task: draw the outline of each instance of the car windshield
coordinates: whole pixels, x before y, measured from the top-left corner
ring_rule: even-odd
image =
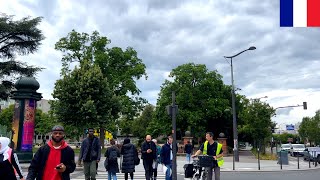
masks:
[[[293,144],[292,146],[295,148],[305,148],[305,146],[301,144]]]
[[[282,145],[282,148],[290,148],[290,145],[286,144]]]

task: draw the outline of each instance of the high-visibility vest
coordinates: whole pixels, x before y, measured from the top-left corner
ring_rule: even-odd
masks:
[[[224,163],[223,156],[219,158],[217,158],[217,163],[220,168]],[[218,143],[216,144],[218,144],[216,152],[216,156],[218,156],[222,148],[222,144]],[[208,141],[205,141],[203,150],[203,154],[206,155],[207,153],[207,151]]]

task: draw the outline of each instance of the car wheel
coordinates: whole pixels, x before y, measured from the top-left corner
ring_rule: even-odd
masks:
[[[319,164],[320,162],[320,155],[318,155],[317,160]]]

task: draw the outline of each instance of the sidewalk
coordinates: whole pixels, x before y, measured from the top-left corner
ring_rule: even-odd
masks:
[[[298,167],[298,162],[294,160],[292,161],[289,160],[289,165],[282,165],[282,169],[280,168],[280,164],[277,164],[277,161],[271,160],[260,160],[260,171],[258,168],[258,161],[252,153],[248,150],[243,150],[239,152],[239,162],[235,162],[235,170],[233,170],[233,156],[224,157],[224,164],[221,168],[221,172],[233,172],[244,171],[249,172],[253,172],[284,171],[290,171],[320,169],[320,164],[316,168],[312,161],[311,164],[311,168],[309,168],[309,162],[303,160],[303,158],[300,158],[299,165],[300,170]],[[186,162],[185,156],[177,156],[177,172],[180,174],[184,174],[184,169],[183,167]],[[106,157],[102,157],[100,163],[99,161],[99,166],[98,171],[105,172],[103,165],[105,158]],[[142,159],[140,163],[136,168],[136,172],[140,171],[144,171]],[[29,163],[21,164],[23,171],[26,172],[28,167],[29,167]],[[76,171],[82,171],[84,167],[79,167],[77,164]],[[160,164],[157,169],[162,172],[162,166]],[[76,163],[78,158],[76,157]]]

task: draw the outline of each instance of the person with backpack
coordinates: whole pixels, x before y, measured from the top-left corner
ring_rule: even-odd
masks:
[[[10,142],[9,138],[5,137],[0,137],[0,179],[11,180],[17,180],[15,173],[15,170],[19,176],[21,180],[24,180],[24,178],[22,174],[21,168],[18,161],[17,156],[9,146],[8,146]]]
[[[121,149],[122,161],[121,171],[125,174],[125,180],[128,180],[128,176],[130,173],[130,176],[131,180],[133,180],[135,169],[135,165],[138,165],[135,163],[135,159],[137,159],[138,153],[136,148],[132,143],[131,145],[130,140],[131,139],[128,138],[124,139],[123,145]]]
[[[108,180],[111,180],[111,177],[113,180],[117,180],[117,176],[116,173],[119,173],[118,157],[120,157],[120,151],[116,145],[115,146],[115,142],[112,138],[112,140],[110,140],[111,147],[108,147],[105,153],[105,155],[107,163],[105,163],[106,167],[105,167],[108,172]]]

